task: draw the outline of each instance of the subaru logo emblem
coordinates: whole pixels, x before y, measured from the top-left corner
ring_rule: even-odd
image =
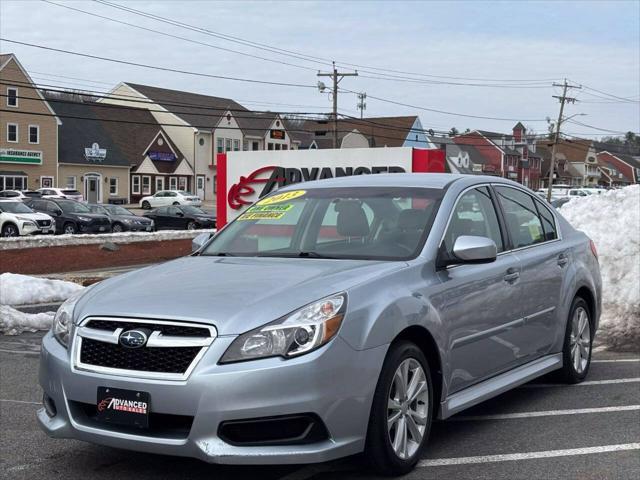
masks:
[[[147,335],[144,331],[138,330],[129,330],[122,333],[119,338],[119,342],[123,347],[130,348],[138,348],[143,347],[146,343],[148,339]]]

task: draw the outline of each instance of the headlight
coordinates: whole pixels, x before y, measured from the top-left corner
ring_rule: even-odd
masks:
[[[78,220],[85,222],[87,222],[91,221],[91,218],[82,216],[77,216]]]
[[[134,223],[134,220],[132,219],[125,218],[124,217],[123,222],[127,224],[131,224]]]
[[[66,300],[59,308],[54,318],[52,330],[55,338],[64,346],[68,348],[70,330],[73,320],[73,311],[78,300],[90,287],[88,287],[75,293]]]
[[[229,363],[247,360],[278,356],[289,358],[310,352],[329,342],[337,333],[341,325],[346,307],[346,294],[338,294],[308,305],[281,319],[241,335],[233,341],[221,359],[219,363]]]
[[[32,219],[25,217],[20,216],[16,216],[16,219],[19,220],[26,222],[30,222],[33,223]]]

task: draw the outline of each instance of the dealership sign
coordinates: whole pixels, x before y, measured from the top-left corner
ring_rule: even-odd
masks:
[[[420,172],[444,172],[444,152],[440,150],[428,150],[399,147],[400,148],[308,150],[228,152],[217,156],[217,222],[219,227],[244,212],[247,207],[267,195],[284,186],[312,181],[338,177],[387,173]]]
[[[5,163],[31,164],[40,165],[42,164],[42,152],[38,151],[14,149],[4,149],[0,149],[0,162]]]
[[[170,152],[166,152],[150,151],[148,154],[149,158],[154,161],[167,161],[171,162],[176,160],[176,156],[174,153]]]
[[[90,148],[85,148],[85,158],[89,161],[102,162],[106,157],[107,153],[107,149],[100,148],[98,143],[93,143]]]

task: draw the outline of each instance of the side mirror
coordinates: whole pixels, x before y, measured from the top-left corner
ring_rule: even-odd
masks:
[[[458,237],[454,243],[453,252],[454,258],[460,261],[454,263],[487,263],[495,261],[497,254],[497,247],[494,241],[490,238],[479,236],[467,236],[463,235]]]
[[[58,209],[53,212],[55,216],[59,216],[62,215],[63,211],[60,209]]]
[[[192,240],[192,253],[198,251],[205,244],[206,244],[213,235],[214,234],[208,233],[202,233],[198,235]]]
[[[176,215],[179,217],[184,217],[184,213],[180,211],[179,211],[175,213],[177,214]]]

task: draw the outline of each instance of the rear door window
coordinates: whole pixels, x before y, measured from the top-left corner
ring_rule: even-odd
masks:
[[[544,236],[546,241],[554,240],[558,238],[557,230],[554,217],[550,210],[541,202],[537,201],[535,203],[541,220],[544,232]]]
[[[501,186],[496,186],[495,189],[500,203],[504,212],[505,220],[511,239],[514,248],[522,248],[546,241],[542,224],[533,198],[525,192],[514,188]]]

